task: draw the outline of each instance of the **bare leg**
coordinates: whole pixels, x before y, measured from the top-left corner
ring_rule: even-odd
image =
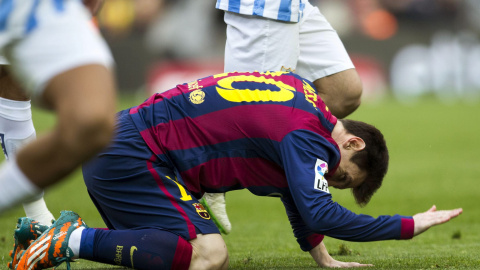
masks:
[[[116,101],[114,81],[111,73],[106,67],[99,65],[87,65],[70,70],[54,77],[47,86],[43,94],[43,101],[57,113],[58,117],[57,124],[52,131],[26,146],[18,153],[17,162],[19,167],[25,175],[32,183],[41,188],[47,187],[59,181],[70,173],[82,163],[90,158],[108,144],[113,134],[115,117],[115,105]]]
[[[6,65],[0,65],[0,97],[11,100],[22,101],[28,101],[31,99],[30,98],[25,92],[21,90],[20,86],[14,81],[8,70]]]
[[[17,151],[23,146],[36,138],[36,134],[32,119],[30,99],[29,97],[12,78],[6,66],[0,66],[0,133],[2,137],[2,145],[6,159],[15,159]],[[41,193],[39,195],[24,203],[23,207],[27,217],[31,218],[38,221],[43,224],[50,225],[54,217],[48,209]]]
[[[354,112],[359,106],[361,102],[361,96],[363,88],[360,78],[355,69],[350,69],[325,77],[315,80],[314,83],[318,93],[332,112],[332,114],[339,118],[343,118]]]
[[[55,111],[57,118],[57,125],[47,134],[27,145],[19,151],[16,158],[0,165],[0,212],[39,194],[42,189],[58,182],[101,149],[107,145],[113,135],[115,114],[115,89],[113,75],[107,67],[112,65],[112,58],[104,41],[92,29],[89,17],[78,1],[64,1],[61,7],[63,14],[59,14],[49,1],[40,1],[38,5],[31,4],[37,20],[43,22],[34,25],[35,32],[28,32],[19,40],[7,39],[3,48],[12,63],[12,68],[28,89],[35,93],[35,99]],[[28,16],[15,7],[9,11],[19,15],[17,23],[7,26],[8,33],[24,25],[21,16]]]

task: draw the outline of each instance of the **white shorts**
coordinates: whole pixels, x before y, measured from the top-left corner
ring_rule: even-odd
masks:
[[[109,67],[113,66],[113,59],[108,47],[91,21],[91,16],[79,0],[63,0],[59,1],[47,0],[34,1],[30,0],[16,0],[10,12],[0,14],[0,54],[6,57],[16,78],[21,82],[23,87],[34,97],[40,94],[50,79],[61,73],[76,67],[89,64],[100,64]]]
[[[344,46],[336,32],[317,8],[307,2],[305,8],[303,17],[299,23],[291,23],[268,19],[257,16],[242,15],[225,11],[224,19],[227,26],[227,41],[225,49],[225,72],[240,71],[276,71],[281,70],[294,72],[311,81],[349,69],[355,68]]]

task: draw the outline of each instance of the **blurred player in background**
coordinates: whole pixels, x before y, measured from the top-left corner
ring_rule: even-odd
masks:
[[[31,104],[30,98],[25,92],[21,90],[18,84],[9,73],[7,66],[8,62],[4,59],[0,58],[0,141],[6,161],[15,160],[16,154],[21,147],[36,138],[36,134],[32,119]],[[47,207],[43,198],[43,192],[23,203],[25,212],[28,217],[38,221],[43,224],[50,225],[54,217]]]
[[[242,71],[292,71],[313,82],[318,93],[335,116],[339,118],[343,118],[352,113],[361,103],[362,83],[348,54],[338,35],[317,7],[312,6],[307,0],[268,0],[264,1],[248,0],[217,0],[216,8],[226,11],[224,18],[227,28],[227,38],[225,50],[225,72]],[[231,225],[226,212],[224,194],[207,194],[202,201],[207,207],[218,224],[221,231],[228,234],[231,230]]]
[[[91,23],[91,14],[99,8],[103,1],[99,0],[84,0],[84,7],[80,1],[68,0],[55,0],[35,1],[19,0],[9,1],[0,1],[0,52],[10,62],[9,70],[16,80],[27,93],[21,93],[18,86],[14,86],[9,75],[2,72],[2,81],[8,81],[2,91],[3,99],[0,104],[2,143],[9,162],[4,162],[0,169],[0,213],[21,202],[25,202],[41,193],[42,189],[58,182],[98,151],[107,145],[113,135],[115,106],[116,100],[114,77],[112,72],[113,60],[107,46]],[[57,115],[57,124],[51,132],[25,145],[17,152],[19,146],[36,137],[31,118],[29,97],[41,106],[54,111]],[[14,130],[21,130],[20,135]]]
[[[367,265],[358,263],[337,261],[330,257],[322,241],[324,235],[352,241],[368,241],[412,238],[434,225],[441,224],[460,214],[462,210],[437,211],[434,207],[426,212],[409,217],[397,215],[373,217],[365,215],[357,215],[332,201],[329,187],[351,188],[358,203],[365,204],[380,186],[388,167],[388,151],[382,134],[374,127],[362,122],[350,120],[337,120],[316,94],[312,84],[296,74],[283,72],[251,73],[244,72],[219,74],[181,85],[161,94],[156,94],[138,106],[122,111],[118,114],[116,137],[111,145],[95,158],[83,166],[84,179],[90,195],[109,230],[88,228],[77,214],[67,211],[27,249],[16,266],[16,270],[49,268],[78,258],[139,269],[227,269],[228,255],[224,240],[207,212],[198,201],[204,192],[222,192],[246,188],[255,195],[280,197],[285,207],[296,238],[302,250],[308,251],[320,267],[354,267]]]

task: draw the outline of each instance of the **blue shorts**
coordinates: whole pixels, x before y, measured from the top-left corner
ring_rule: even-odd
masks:
[[[198,201],[185,187],[182,180],[177,178],[174,168],[163,161],[159,160],[148,147],[137,130],[127,110],[118,113],[117,133],[111,145],[95,158],[83,166],[83,175],[89,194],[109,229],[133,229],[156,228],[172,232],[188,240],[196,238],[196,233],[207,234],[219,232],[209,215]]]

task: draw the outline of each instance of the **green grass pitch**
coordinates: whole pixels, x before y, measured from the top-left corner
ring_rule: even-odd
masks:
[[[389,171],[382,187],[364,209],[356,207],[349,191],[332,190],[334,200],[355,212],[373,215],[396,214],[410,215],[425,211],[435,203],[439,209],[464,208],[464,214],[446,224],[431,229],[415,239],[404,241],[391,241],[364,243],[355,243],[326,238],[324,243],[337,260],[375,264],[371,269],[480,269],[480,144],[477,140],[480,135],[480,105],[461,103],[446,105],[427,98],[413,105],[403,105],[390,100],[376,104],[364,104],[350,117],[373,124],[383,131],[389,145],[391,160]],[[254,196],[245,191],[236,191],[227,194],[227,209],[233,225],[233,233],[224,237],[229,250],[231,269],[313,269],[317,266],[307,253],[301,251],[294,238],[281,202],[276,198],[263,198]],[[104,227],[103,222],[87,195],[80,173],[76,172],[68,180],[47,191],[45,200],[54,214],[58,216],[60,210],[66,209],[78,212],[91,227]],[[7,269],[8,253],[13,244],[12,234],[17,218],[24,215],[22,208],[18,207],[0,216],[0,269]],[[34,119],[39,135],[54,124],[54,116],[34,109]],[[73,269],[107,269],[116,267],[80,260],[72,265]],[[131,98],[122,98],[120,109],[134,104]]]

